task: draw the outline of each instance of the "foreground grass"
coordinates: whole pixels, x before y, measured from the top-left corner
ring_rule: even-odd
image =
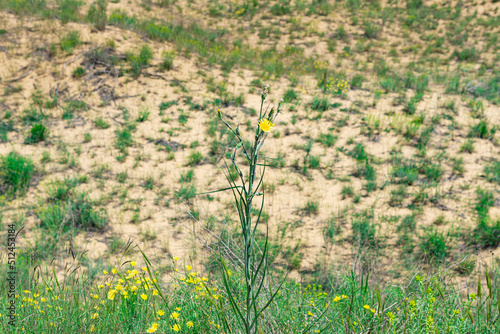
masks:
[[[204,276],[176,257],[163,260],[157,265],[163,268],[161,272],[145,257],[136,261],[116,260],[124,262],[114,267],[110,266],[98,274],[87,271],[68,269],[64,278],[56,278],[53,274],[53,267],[30,267],[29,258],[21,255],[18,259],[18,290],[14,299],[16,308],[16,327],[9,326],[4,307],[0,312],[1,318],[0,327],[2,333],[143,333],[147,332],[172,333],[240,333],[242,328],[233,314],[221,283],[220,277],[212,275]],[[368,278],[358,277],[351,273],[337,273],[330,286],[306,285],[287,280],[269,308],[261,316],[262,325],[260,333],[412,333],[496,333],[500,330],[498,290],[499,276],[497,271],[482,274],[484,284],[465,297],[451,284],[447,284],[445,270],[433,276],[417,275],[403,285],[392,285],[380,290],[374,290],[367,284]],[[243,295],[245,291],[244,280],[241,269],[233,268],[229,274],[231,288]],[[2,292],[7,290],[5,286],[7,268],[2,266]],[[8,305],[7,294],[1,293],[0,300],[1,305]]]

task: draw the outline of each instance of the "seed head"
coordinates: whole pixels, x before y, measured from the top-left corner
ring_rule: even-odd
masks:
[[[269,91],[270,84],[269,86],[269,84],[265,84],[264,87],[262,94],[262,100],[265,100]]]

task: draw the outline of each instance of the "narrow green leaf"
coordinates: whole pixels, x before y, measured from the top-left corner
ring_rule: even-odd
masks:
[[[479,276],[478,283],[477,291],[477,295],[480,299],[482,297],[481,288],[481,276]]]
[[[487,284],[489,292],[489,297],[491,300],[493,291],[492,288],[491,281],[489,275],[488,268],[487,266],[485,272]]]

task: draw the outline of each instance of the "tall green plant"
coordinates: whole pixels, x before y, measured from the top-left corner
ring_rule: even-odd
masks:
[[[236,185],[236,180],[230,177],[230,169],[228,164],[226,177],[231,187],[217,191],[232,190],[238,212],[243,240],[243,269],[245,280],[244,300],[238,300],[242,294],[232,288],[230,271],[221,256],[220,258],[223,283],[234,314],[239,323],[247,334],[258,332],[258,321],[265,309],[271,304],[281,285],[273,292],[271,287],[265,284],[268,272],[268,234],[267,232],[263,249],[258,248],[256,240],[256,233],[264,206],[264,192],[258,192],[262,185],[266,165],[259,163],[259,152],[267,137],[268,133],[272,131],[275,125],[274,121],[280,112],[283,102],[282,98],[277,107],[273,106],[270,110],[263,111],[263,106],[268,94],[269,85],[265,85],[262,93],[259,120],[255,133],[255,139],[250,148],[245,146],[238,126],[235,130],[229,123],[224,120],[219,108],[218,113],[219,117],[239,141],[230,157],[242,185]],[[240,148],[249,165],[246,178],[236,162],[236,156]],[[258,196],[262,196],[260,210],[252,211],[253,199]],[[263,287],[270,290],[267,298],[263,297]],[[257,166],[263,166],[262,173],[257,178]],[[226,320],[224,325],[229,326]]]

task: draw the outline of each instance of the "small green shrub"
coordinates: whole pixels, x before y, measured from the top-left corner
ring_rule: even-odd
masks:
[[[141,123],[146,121],[148,118],[150,114],[149,110],[146,108],[142,109],[141,107],[141,111],[140,109],[137,119],[137,122]]]
[[[326,226],[323,231],[324,236],[326,241],[333,241],[333,240],[335,236],[340,234],[342,231],[341,225],[337,222],[337,219],[331,218],[327,220],[326,225]]]
[[[449,252],[448,247],[445,235],[441,232],[436,231],[438,230],[432,229],[426,229],[424,236],[421,237],[421,241],[420,246],[423,252],[434,258],[438,260],[443,260],[447,257]]]
[[[402,185],[397,188],[392,190],[391,189],[390,196],[389,205],[392,206],[400,206],[406,197],[408,197],[407,189],[406,185]]]
[[[70,229],[70,225],[67,221],[67,214],[66,207],[65,203],[55,203],[42,206],[36,213],[38,218],[40,221],[40,226],[45,229],[66,232]]]
[[[79,8],[82,4],[82,2],[81,1],[73,0],[58,0],[59,7],[58,10],[58,15],[62,23],[65,24],[71,21],[74,22],[78,21],[79,17]]]
[[[10,132],[15,131],[14,127],[14,123],[12,119],[7,122],[1,121],[0,119],[0,143],[6,143],[8,140],[8,132]]]
[[[328,98],[324,97],[321,98],[316,96],[312,99],[311,106],[312,110],[320,111],[323,112],[328,110],[330,106],[330,102]]]
[[[31,108],[25,109],[21,118],[22,122],[23,120],[23,125],[26,125],[35,123],[39,123],[45,118],[43,114],[38,108],[32,107]]]
[[[475,125],[471,126],[470,132],[469,133],[469,137],[472,137],[484,139],[489,139],[493,137],[496,131],[496,127],[489,127],[487,121],[483,119]]]
[[[107,224],[107,215],[105,210],[95,210],[93,204],[85,193],[81,193],[75,195],[66,202],[59,201],[43,206],[37,211],[37,215],[41,222],[41,227],[50,230],[59,230],[66,232],[75,228],[81,228],[87,230],[103,230]]]
[[[492,192],[478,187],[476,190],[477,201],[475,207],[476,212],[478,213],[478,217],[480,221],[485,220],[487,220],[488,216],[489,207],[493,205],[494,203],[494,196]]]
[[[374,216],[372,211],[366,210],[358,214],[355,214],[352,223],[352,232],[353,242],[357,247],[359,253],[363,248],[375,249],[380,243],[376,235],[376,225],[373,221]]]
[[[335,34],[335,38],[339,39],[340,40],[345,40],[347,37],[347,33],[344,26],[339,26],[336,31]]]
[[[285,93],[283,97],[285,103],[290,103],[298,99],[298,96],[296,92],[292,89],[288,89]]]
[[[455,50],[454,55],[459,61],[463,61],[474,62],[478,60],[480,56],[479,52],[474,47],[466,49],[465,49],[461,51]]]
[[[84,136],[84,143],[88,143],[92,141],[92,135],[89,133],[85,133]]]
[[[352,89],[361,89],[363,84],[366,80],[366,79],[363,75],[357,74],[355,74],[351,80],[351,84],[350,85]]]
[[[106,210],[102,209],[97,210],[93,207],[96,206],[90,200],[87,194],[81,193],[73,197],[73,198],[69,203],[69,209],[73,213],[72,216],[74,226],[88,230],[101,230],[105,228],[107,224],[108,220]]]
[[[148,66],[153,58],[153,51],[149,45],[144,44],[141,48],[137,54],[130,53],[127,58],[130,63],[132,71],[133,77],[135,78],[139,77],[143,69]]]
[[[418,169],[416,165],[412,163],[403,163],[402,161],[396,160],[391,173],[393,178],[393,182],[398,183],[405,183],[409,185],[413,184],[418,178],[419,172],[418,174]]]
[[[333,147],[338,139],[338,137],[329,133],[326,134],[320,133],[316,141],[320,143],[326,147]]]
[[[203,157],[204,158],[202,153],[198,151],[192,151],[189,156],[188,159],[187,165],[190,166],[195,166],[199,164],[203,161]]]
[[[496,183],[500,185],[500,160],[498,161],[494,161],[488,164],[484,167],[484,171],[486,179],[490,182],[492,182]]]
[[[8,155],[0,156],[0,195],[12,195],[23,194],[29,186],[32,178],[35,172],[35,167],[31,159],[27,158],[16,152],[12,151]]]
[[[162,53],[162,61],[160,64],[160,70],[169,71],[173,69],[173,63],[176,57],[176,56],[175,52],[171,51],[166,51]]]
[[[126,242],[119,237],[115,236],[111,236],[111,239],[109,245],[109,249],[111,253],[118,253],[126,244]]]
[[[106,129],[110,127],[110,124],[100,117],[95,120],[94,119],[94,123],[96,127],[96,128],[101,129]]]
[[[180,116],[179,114],[178,120],[179,124],[183,125],[183,126],[187,124],[189,117],[189,115],[184,113],[185,112],[181,112]]]
[[[25,0],[19,1],[12,0],[0,2],[0,8],[9,10],[18,15],[24,14],[24,15],[28,14],[37,15],[48,15],[49,11],[47,7],[46,0]]]
[[[367,151],[366,153],[365,147],[364,145],[360,143],[356,143],[356,144],[353,149],[349,153],[349,155],[353,157],[357,162],[363,162],[368,161],[369,157]]]
[[[304,209],[305,214],[308,215],[317,215],[319,211],[319,203],[316,201],[308,201],[305,206]]]
[[[427,178],[429,182],[439,182],[443,174],[443,170],[440,164],[424,164],[421,169],[424,174]]]
[[[88,21],[93,24],[96,29],[100,31],[104,31],[106,26],[107,18],[106,12],[108,3],[107,0],[96,0],[90,7],[88,11],[87,18]]]
[[[28,144],[35,144],[44,141],[48,138],[49,131],[44,125],[40,123],[41,124],[36,124],[31,127],[29,136],[25,139],[25,143]]]
[[[281,16],[286,15],[291,13],[291,9],[290,6],[277,3],[270,8],[271,13],[275,16]]]
[[[86,73],[85,69],[79,66],[73,71],[72,76],[76,79],[83,77]]]
[[[130,148],[134,143],[134,141],[132,133],[133,127],[129,126],[126,126],[120,130],[116,130],[115,133],[115,146],[121,153],[126,154],[127,154],[129,146]]]
[[[72,196],[74,187],[80,182],[68,178],[61,181],[59,180],[51,182],[47,187],[46,190],[48,198],[46,199],[50,202],[67,202]]]
[[[457,157],[459,158],[453,158],[452,161],[453,165],[452,166],[452,172],[457,175],[461,176],[463,175],[465,171],[464,162],[462,157]]]
[[[343,185],[341,192],[342,199],[344,199],[348,197],[353,197],[354,195],[354,190],[352,186],[350,185]]]
[[[494,203],[495,199],[493,193],[490,191],[482,189],[478,187],[476,190],[477,201],[475,206],[478,216],[478,222],[476,227],[473,231],[471,238],[471,241],[482,248],[493,247],[497,247],[500,243],[500,220],[495,222],[491,220],[488,214],[489,209]]]
[[[186,172],[187,173],[182,173],[180,178],[179,182],[183,183],[187,183],[192,181],[194,177],[194,171],[195,170],[191,169]]]
[[[77,31],[70,31],[65,35],[61,38],[60,43],[61,50],[67,53],[71,53],[75,47],[76,47],[82,43],[79,32]]]
[[[321,161],[321,156],[309,155],[307,159],[308,164],[309,168],[311,168],[316,169],[320,167]]]
[[[370,21],[365,21],[363,24],[363,28],[364,34],[367,38],[372,39],[378,38],[380,33],[381,29],[379,26],[374,23]]]
[[[471,153],[474,152],[474,142],[472,139],[468,139],[461,145],[460,149],[460,153],[461,152]]]
[[[353,174],[357,177],[364,177],[368,181],[375,181],[376,179],[376,172],[372,165],[366,161],[362,162],[358,162],[356,165],[356,168]]]
[[[491,221],[487,219],[478,222],[476,227],[473,232],[473,242],[477,245],[483,248],[490,248],[488,247],[496,248],[500,243],[500,220],[495,221]]]
[[[182,200],[188,201],[195,197],[196,193],[196,190],[195,186],[191,185],[182,185],[179,190],[174,192],[174,196],[177,198],[178,202],[184,201]]]

